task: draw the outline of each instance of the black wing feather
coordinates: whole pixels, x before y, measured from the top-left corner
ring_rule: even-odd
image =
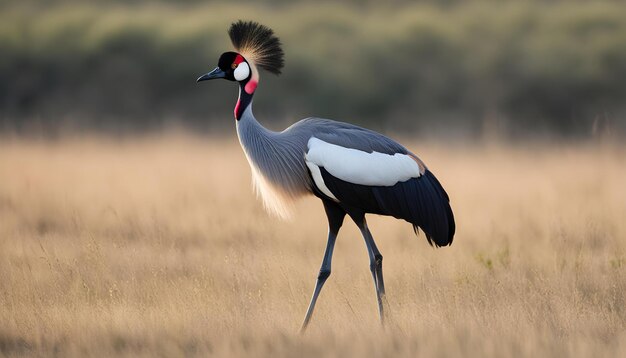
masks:
[[[388,215],[405,220],[413,225],[417,233],[417,226],[423,230],[429,243],[437,247],[451,245],[455,231],[455,222],[447,194],[434,175],[428,170],[418,178],[412,178],[403,182],[399,182],[392,186],[369,186],[350,183],[337,178],[333,176],[323,168],[320,168],[324,182],[330,191],[334,194],[341,204],[349,207],[358,208],[369,213]]]

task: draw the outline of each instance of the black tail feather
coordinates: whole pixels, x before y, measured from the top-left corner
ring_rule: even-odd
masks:
[[[332,176],[322,167],[320,169],[325,183],[330,190],[339,200],[342,205],[358,209],[370,213],[388,215],[405,220],[412,224],[416,234],[419,227],[423,231],[429,244],[436,247],[447,246],[452,243],[455,232],[455,224],[454,217],[447,194],[439,182],[431,172],[427,170],[420,177],[397,183],[392,186],[368,186],[349,183]]]
[[[414,230],[418,233],[418,227],[422,229],[429,244],[436,247],[447,246],[452,243],[455,231],[455,223],[453,214],[447,194],[439,182],[430,171],[426,171],[421,177],[398,183],[390,187],[376,187],[372,189],[383,214],[391,215],[405,220],[413,224]]]

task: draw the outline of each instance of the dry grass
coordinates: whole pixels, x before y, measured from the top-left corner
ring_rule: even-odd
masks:
[[[364,244],[352,224],[345,225],[337,244],[332,274],[322,294],[309,331],[303,337],[296,333],[309,300],[325,244],[326,226],[320,202],[307,199],[298,206],[294,222],[280,222],[266,215],[253,197],[246,160],[235,142],[171,134],[164,137],[122,140],[90,139],[53,142],[3,139],[0,143],[0,356],[30,355],[95,356],[291,356],[310,357],[381,356],[624,356],[626,349],[626,149],[622,147],[573,146],[524,148],[413,146],[437,174],[452,196],[459,231],[451,248],[432,250],[423,237],[414,238],[410,226],[390,218],[372,217],[369,223],[385,257],[385,270],[392,322],[384,331],[378,325],[374,291]]]

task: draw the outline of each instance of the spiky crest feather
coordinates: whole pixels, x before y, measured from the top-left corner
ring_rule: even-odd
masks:
[[[236,50],[250,62],[274,74],[279,75],[284,65],[284,55],[279,38],[275,36],[273,30],[256,22],[239,20],[231,25],[228,31],[232,43]]]

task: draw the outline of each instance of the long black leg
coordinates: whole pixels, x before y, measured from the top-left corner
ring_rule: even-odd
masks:
[[[331,271],[331,265],[333,250],[337,235],[342,224],[346,213],[343,209],[333,202],[327,200],[323,200],[325,210],[329,224],[328,240],[319,274],[318,275],[315,288],[308,308],[301,328],[301,332],[304,332],[311,318],[318,297],[325,282],[330,275]]]
[[[375,269],[377,284],[383,300],[385,296],[385,290],[382,269],[382,265],[383,257],[378,249],[366,223],[365,224],[365,234],[366,240],[370,243],[375,262]]]
[[[380,319],[383,324],[385,320],[384,307],[386,304],[384,283],[382,269],[382,261],[383,257],[376,245],[367,225],[364,214],[360,215],[350,215],[359,228],[365,241],[367,248],[370,261],[370,268],[374,282],[376,291]]]

